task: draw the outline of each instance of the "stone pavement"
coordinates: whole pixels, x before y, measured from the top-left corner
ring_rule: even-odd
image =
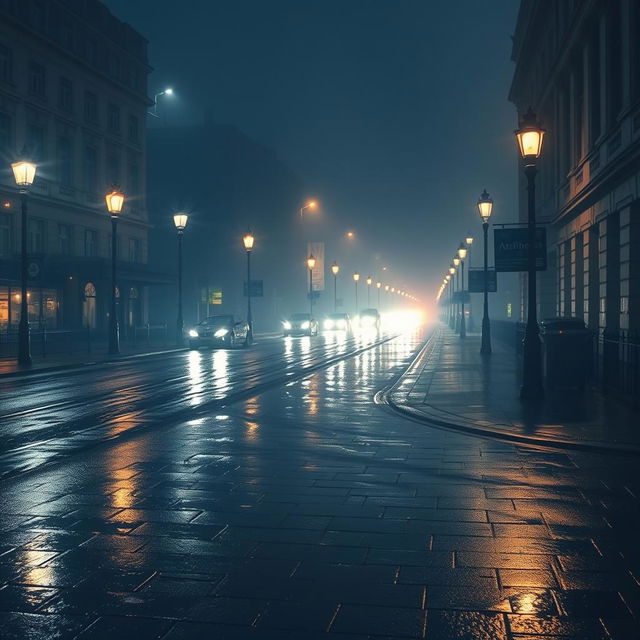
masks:
[[[534,406],[523,404],[519,399],[521,363],[514,349],[494,339],[491,358],[480,357],[480,334],[471,334],[463,341],[447,325],[440,325],[407,372],[387,396],[400,411],[441,426],[455,428],[480,435],[498,436],[522,443],[549,445],[554,444],[596,450],[615,450],[640,453],[640,413],[629,404],[617,398],[604,396],[597,388],[589,387],[583,392],[572,390],[547,391],[543,403]]]
[[[640,483],[634,463],[625,456],[528,448],[417,424],[371,402],[375,392],[390,382],[412,359],[423,337],[409,334],[205,417],[186,420],[80,454],[62,464],[0,483],[0,634],[3,639],[139,639],[374,640],[425,637],[430,640],[625,640],[639,638],[640,593],[639,508]]]

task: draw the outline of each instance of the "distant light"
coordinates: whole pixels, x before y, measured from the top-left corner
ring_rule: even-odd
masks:
[[[179,233],[182,233],[186,227],[188,222],[188,214],[182,213],[176,213],[173,217],[174,224]]]
[[[163,93],[166,95],[173,95],[173,89],[171,88],[166,88]]]
[[[11,203],[9,201],[5,201],[4,203],[3,201],[3,208],[11,208]]]
[[[458,255],[461,260],[465,259],[467,255],[467,249],[464,244],[465,243],[460,243],[459,247],[457,251]]]
[[[315,266],[316,262],[316,258],[312,254],[308,257],[307,261],[307,265],[309,270],[313,270]]]
[[[247,252],[250,252],[253,248],[255,239],[253,235],[250,230],[247,230],[247,233],[242,237],[244,247]]]
[[[358,282],[360,278],[360,276],[359,272],[355,272],[353,275],[353,280],[356,282]]]
[[[339,272],[340,268],[335,260],[331,266],[331,270],[334,276],[338,276],[337,275]]]
[[[355,232],[351,231],[347,231],[346,236],[347,238],[352,239],[355,237]]]

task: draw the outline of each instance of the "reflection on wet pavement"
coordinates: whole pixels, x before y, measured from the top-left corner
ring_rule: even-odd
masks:
[[[64,463],[3,481],[0,511],[0,620],[3,638],[189,638],[408,638],[496,640],[635,638],[638,630],[640,557],[636,543],[639,517],[637,473],[627,459],[579,453],[546,452],[433,429],[398,417],[372,403],[374,393],[389,382],[420,344],[420,334],[408,334],[291,382],[245,398],[234,404],[72,455]],[[191,354],[165,374],[177,379],[183,366],[186,380],[175,385],[192,401],[205,391],[191,391],[202,383],[213,394],[232,372],[235,352],[224,358],[206,352]],[[284,347],[279,358],[300,357],[306,347],[302,339]],[[130,422],[134,408],[124,403],[121,416]]]

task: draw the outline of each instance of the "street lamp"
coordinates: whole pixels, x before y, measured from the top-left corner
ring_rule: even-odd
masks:
[[[182,295],[183,291],[182,282],[182,236],[188,222],[188,215],[185,213],[178,213],[173,216],[174,225],[177,231],[178,243],[178,311],[176,327],[176,344],[179,348],[183,346],[183,328],[184,330],[182,303]]]
[[[367,289],[367,306],[369,309],[370,305],[370,288],[373,281],[371,276],[370,276],[366,279]]]
[[[353,275],[353,279],[355,284],[355,301],[356,317],[358,314],[358,282],[360,278],[360,276],[359,272],[355,272]]]
[[[27,284],[28,275],[27,252],[27,219],[28,191],[35,178],[37,165],[29,161],[25,150],[23,150],[22,157],[11,165],[15,181],[19,189],[21,200],[21,292],[18,353],[18,361],[20,365],[31,366],[32,362],[30,350],[30,331],[28,315]]]
[[[449,324],[452,329],[454,328],[455,316],[453,295],[453,291],[455,284],[455,280],[454,278],[456,271],[455,267],[450,263],[449,272],[450,283],[449,292],[449,297],[450,311]]]
[[[456,271],[456,283],[455,290],[459,292],[460,290],[460,271],[458,268],[460,265],[460,258],[455,253],[452,261]],[[456,304],[456,308],[454,325],[453,329],[457,332],[459,331],[459,300]]]
[[[338,311],[337,310],[337,276],[339,272],[340,268],[338,264],[334,261],[331,266],[331,270],[334,277],[334,312]]]
[[[485,189],[484,189],[477,203],[479,213],[482,219],[484,250],[484,269],[483,304],[482,336],[480,353],[483,355],[490,355],[492,351],[491,345],[490,322],[488,308],[488,232],[489,220],[492,213],[493,201]]]
[[[520,398],[536,400],[543,395],[542,374],[542,357],[537,316],[536,247],[535,180],[537,171],[536,160],[540,155],[545,131],[540,125],[533,111],[530,108],[522,118],[519,129],[515,131],[527,181],[528,205],[528,270],[527,287],[528,291],[527,308],[527,323],[524,341],[523,358],[523,379]]]
[[[303,218],[303,214],[306,209],[315,210],[318,206],[318,205],[317,201],[313,200],[308,200],[300,209],[300,215],[301,221]]]
[[[117,293],[116,274],[117,246],[117,225],[119,214],[121,213],[125,197],[123,193],[114,185],[111,192],[105,195],[107,209],[111,217],[112,225],[112,279],[111,312],[109,320],[108,354],[117,354],[120,352],[119,343],[119,329],[118,325],[116,291]]]
[[[250,259],[255,239],[249,228],[242,239],[246,254],[247,260],[247,314],[248,334],[247,341],[250,345],[253,341],[253,325],[251,305],[252,290],[251,281],[251,264]]]
[[[307,260],[307,265],[309,272],[309,289],[310,311],[310,320],[313,315],[313,286],[312,275],[316,262],[316,260],[312,253],[310,254]]]
[[[460,335],[460,339],[466,338],[465,304],[464,296],[465,294],[464,267],[464,261],[467,255],[467,249],[463,243],[461,242],[457,251],[461,266],[461,312]]]
[[[376,282],[377,294],[377,302],[378,310],[380,310],[380,294],[382,283],[379,281]]]
[[[153,105],[153,109],[147,112],[154,117],[159,117],[157,113],[158,98],[165,95],[169,96],[173,95],[173,89],[169,87],[165,89],[155,94],[154,93]]]

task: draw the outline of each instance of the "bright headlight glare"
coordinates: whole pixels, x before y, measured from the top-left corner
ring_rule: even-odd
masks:
[[[370,325],[374,323],[374,318],[370,316],[363,316],[365,317],[361,318],[361,322],[366,325]]]
[[[190,329],[188,333],[190,337],[197,337],[199,336],[198,332],[194,329]]]
[[[346,321],[344,320],[340,320],[337,322],[337,326],[341,329],[347,328],[346,327]]]
[[[283,321],[282,323],[285,330],[290,330],[291,328],[291,323],[287,321]]]
[[[325,320],[324,324],[324,328],[327,329],[332,329],[334,325],[333,321],[328,319],[329,320]]]
[[[302,323],[301,326],[302,329],[308,329],[310,326],[310,322],[308,321],[306,321]]]
[[[214,334],[215,337],[218,338],[224,337],[227,333],[228,335],[229,330],[224,328],[223,328],[216,330]]]

